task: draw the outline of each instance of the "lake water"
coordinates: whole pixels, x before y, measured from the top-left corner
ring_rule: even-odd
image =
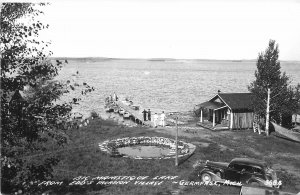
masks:
[[[124,147],[118,148],[118,152],[127,156],[135,157],[140,156],[138,157],[149,158],[155,158],[159,157],[166,156],[169,154],[170,154],[170,149],[166,147],[148,146],[133,146],[131,147]]]
[[[220,90],[225,93],[240,92],[248,92],[247,85],[254,80],[254,72],[256,68],[256,61],[227,61],[205,60],[167,60],[161,61],[137,59],[122,59],[102,60],[89,59],[91,60],[69,60],[69,62],[60,72],[59,78],[65,80],[72,80],[81,85],[86,82],[96,90],[82,98],[81,104],[74,108],[75,111],[79,111],[88,116],[92,110],[101,114],[104,113],[104,98],[116,91],[117,96],[128,97],[133,100],[134,104],[141,105],[146,109],[150,108],[153,112],[181,112],[193,110],[195,105],[207,100],[213,96]],[[284,71],[291,77],[293,85],[300,82],[300,62],[281,62],[282,71]],[[68,95],[70,97],[76,95],[80,96],[80,91],[76,90]],[[78,70],[79,74],[75,75]]]

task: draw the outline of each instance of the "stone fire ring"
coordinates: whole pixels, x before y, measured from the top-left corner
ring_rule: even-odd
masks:
[[[115,157],[124,157],[138,159],[166,159],[175,158],[176,148],[176,141],[172,139],[168,138],[160,137],[147,137],[141,136],[143,137],[128,137],[111,140],[107,140],[99,144],[99,146],[100,150],[109,154],[110,156]],[[129,156],[122,154],[118,153],[118,148],[125,147],[136,146],[134,145],[151,146],[155,146],[166,147],[170,148],[170,152],[167,156],[154,157],[148,158],[150,157],[131,156]],[[178,157],[181,158],[185,156],[188,156],[194,153],[196,146],[192,144],[181,141],[178,141]]]

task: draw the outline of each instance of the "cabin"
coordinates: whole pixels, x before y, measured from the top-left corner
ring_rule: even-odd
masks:
[[[207,128],[216,130],[217,129],[244,129],[253,128],[253,123],[254,117],[253,110],[251,107],[252,93],[219,93],[207,101],[202,103],[197,106],[200,111],[200,120],[199,125]]]
[[[6,99],[9,104],[11,108],[15,110],[15,114],[16,112],[18,115],[22,115],[22,110],[23,104],[26,100],[25,101],[25,96],[24,92],[23,92],[19,90],[16,90],[8,94],[8,97]],[[11,113],[9,112],[8,112],[9,114]]]
[[[15,91],[10,94],[12,96],[8,98],[10,98],[9,103],[12,104],[16,102],[21,102],[25,101],[24,95],[25,96],[23,92],[19,90],[17,90]]]
[[[292,115],[292,122],[296,127],[296,125],[300,125],[300,109]]]

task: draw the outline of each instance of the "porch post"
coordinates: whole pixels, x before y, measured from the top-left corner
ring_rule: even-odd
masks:
[[[230,129],[234,128],[233,127],[233,111],[231,109],[230,118]]]
[[[200,119],[201,124],[203,121],[203,110],[201,108]]]
[[[215,125],[215,110],[213,110],[213,128]]]

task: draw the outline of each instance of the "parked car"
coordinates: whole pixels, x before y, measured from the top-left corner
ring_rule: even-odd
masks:
[[[234,158],[230,163],[222,162],[215,162],[207,160],[203,169],[198,174],[203,182],[209,182],[213,181],[222,182],[229,181],[237,183],[242,183],[242,185],[248,185],[272,187],[280,187],[281,184],[277,180],[276,172],[269,167],[266,162],[260,160],[247,158]]]

